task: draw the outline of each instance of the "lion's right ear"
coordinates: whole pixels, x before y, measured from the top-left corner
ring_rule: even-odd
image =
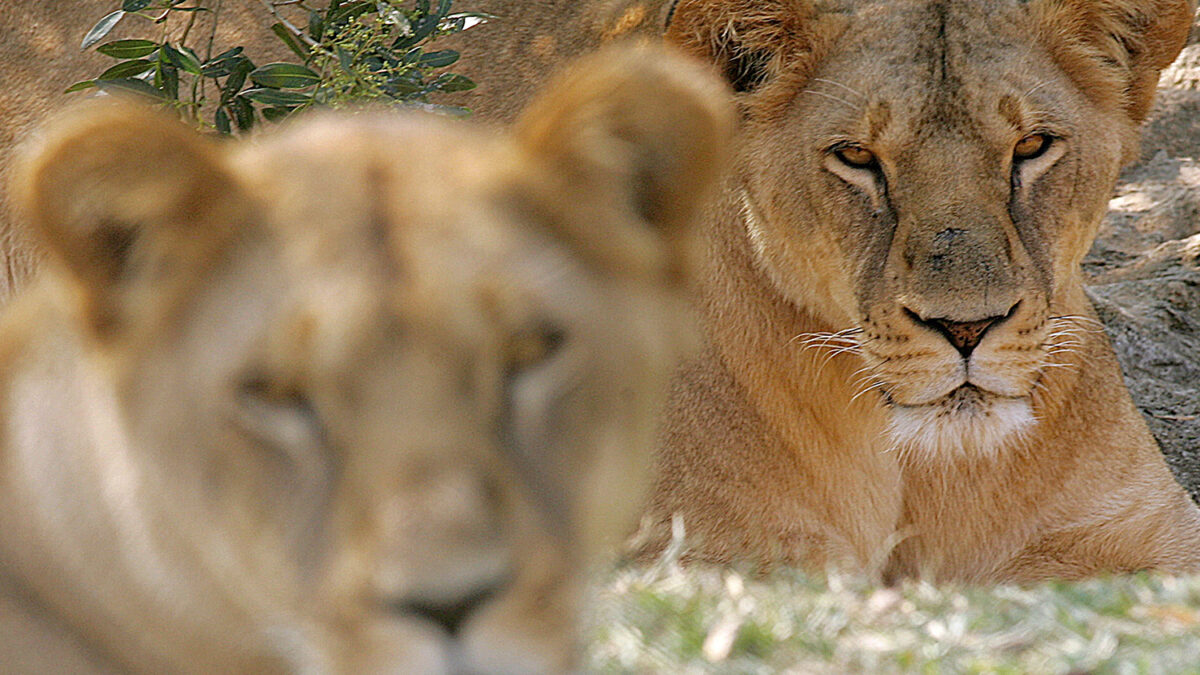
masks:
[[[678,0],[668,19],[666,39],[691,54],[716,65],[736,92],[750,92],[781,73],[804,74],[820,58],[828,31],[822,28],[820,14],[810,0]]]
[[[542,194],[541,204],[552,205],[554,227],[582,252],[610,260],[627,272],[674,275],[693,269],[698,231],[693,220],[724,168],[734,120],[730,92],[705,65],[663,46],[616,44],[580,61],[529,106],[517,125],[517,143],[540,170],[534,191]]]
[[[126,324],[139,309],[199,270],[227,238],[233,223],[246,218],[244,197],[218,146],[174,120],[129,102],[99,102],[79,107],[56,119],[19,159],[13,192],[28,218],[34,235],[50,256],[81,289],[84,318],[99,335],[106,335]]]

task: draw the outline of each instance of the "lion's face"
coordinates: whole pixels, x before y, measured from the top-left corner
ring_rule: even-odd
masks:
[[[706,35],[695,26],[721,25],[709,3],[680,3],[671,35],[685,44],[706,38],[721,48],[709,55],[718,60],[741,88],[744,127],[738,195],[748,238],[760,266],[784,296],[816,317],[829,333],[802,337],[810,343],[858,352],[865,362],[855,386],[889,407],[896,445],[928,452],[988,451],[1037,421],[1040,383],[1055,368],[1073,367],[1070,353],[1080,330],[1093,330],[1077,311],[1081,283],[1078,265],[1092,241],[1118,170],[1134,145],[1134,116],[1095,65],[1074,64],[1042,41],[1053,3],[979,2],[891,2],[793,3],[768,3],[759,17],[743,9],[727,34]]]
[[[661,401],[676,360],[693,346],[685,294],[696,237],[684,226],[699,193],[713,178],[728,121],[721,88],[696,66],[667,54],[637,50],[596,58],[537,104],[511,138],[437,120],[380,114],[316,119],[255,142],[217,148],[151,115],[123,107],[100,108],[64,124],[27,171],[27,201],[60,262],[66,288],[77,289],[76,317],[97,366],[113,448],[135,468],[119,476],[148,547],[139,563],[184,573],[170,600],[225,622],[251,614],[245,642],[261,640],[293,669],[352,672],[561,672],[572,664],[572,612],[580,571],[629,526],[639,504]]]

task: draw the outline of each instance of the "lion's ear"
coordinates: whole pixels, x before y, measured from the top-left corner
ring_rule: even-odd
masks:
[[[701,63],[660,46],[621,44],[604,49],[579,62],[529,106],[517,125],[517,142],[539,167],[545,203],[559,203],[565,209],[555,219],[575,245],[606,257],[638,258],[653,269],[689,267],[693,261],[679,259],[699,231],[691,221],[723,169],[733,125],[732,100],[726,87]]]
[[[1194,19],[1196,0],[1035,0],[1030,7],[1045,44],[1064,69],[1090,96],[1119,101],[1131,119],[1140,123],[1148,113],[1161,70],[1171,64],[1184,46]]]
[[[807,64],[814,64],[820,53],[826,31],[821,28],[818,11],[809,0],[678,0],[669,18],[666,33],[667,40],[691,54],[716,65],[736,92],[749,92],[785,70],[795,73],[807,70]]]
[[[33,234],[52,259],[81,288],[85,319],[98,334],[111,332],[158,293],[175,287],[183,276],[197,273],[227,236],[236,218],[245,218],[243,194],[217,145],[172,119],[128,102],[101,102],[75,108],[51,124],[19,161],[13,190],[28,217]]]

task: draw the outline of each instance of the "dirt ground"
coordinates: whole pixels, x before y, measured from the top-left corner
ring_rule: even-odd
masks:
[[[1200,502],[1200,23],[1189,45],[1176,63],[1162,75],[1158,99],[1144,131],[1142,160],[1124,171],[1097,241],[1083,265],[1091,280],[1089,290],[1124,368],[1126,382],[1178,479]]]

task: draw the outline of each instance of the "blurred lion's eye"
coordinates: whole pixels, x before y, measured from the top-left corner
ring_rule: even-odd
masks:
[[[848,145],[836,149],[834,152],[838,159],[848,166],[859,169],[872,169],[878,165],[878,161],[876,155],[868,149],[855,145]]]
[[[566,338],[565,332],[560,328],[551,324],[541,324],[537,326],[522,330],[513,335],[506,346],[506,360],[510,372],[519,372],[535,365],[545,360],[554,354],[560,347]]]
[[[237,385],[236,396],[238,413],[236,419],[240,427],[258,440],[297,459],[297,453],[302,453],[322,444],[324,431],[317,410],[305,393],[298,388],[282,385],[264,377],[253,376],[245,379]]]
[[[1051,146],[1051,138],[1044,134],[1030,134],[1020,139],[1014,147],[1013,154],[1014,158],[1019,161],[1033,159],[1043,154]]]

